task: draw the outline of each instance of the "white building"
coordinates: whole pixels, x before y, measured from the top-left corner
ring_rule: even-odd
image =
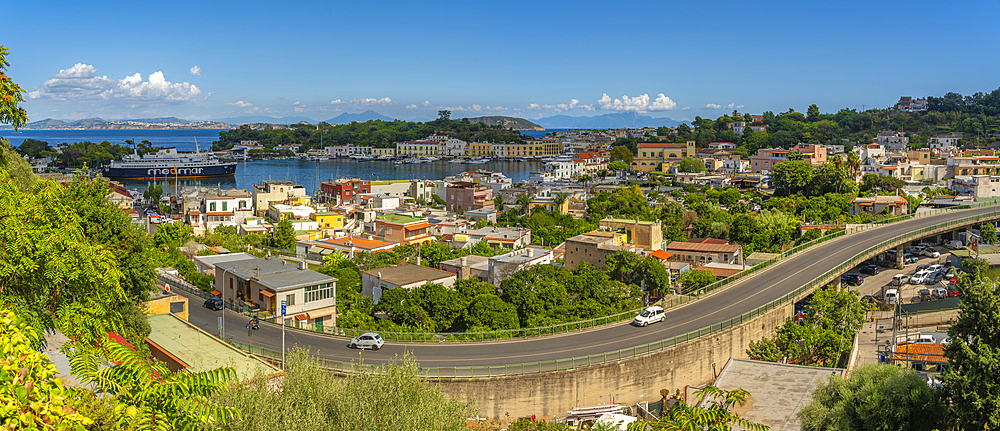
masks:
[[[960,132],[928,138],[928,143],[930,148],[935,149],[942,153],[947,153],[959,146],[959,141],[963,139],[963,133]]]
[[[445,147],[445,155],[455,157],[459,157],[464,156],[468,146],[468,142],[458,139],[452,138],[444,141]]]
[[[553,176],[554,179],[569,179],[577,175],[582,174],[582,164],[572,160],[566,161],[551,161],[545,163],[545,171],[550,172]]]
[[[909,138],[903,135],[903,133],[890,131],[883,131],[878,133],[877,137],[875,138],[875,142],[894,150],[906,149],[909,143]]]
[[[252,196],[248,191],[240,189],[230,189],[206,194],[202,206],[202,212],[205,216],[202,226],[209,232],[220,226],[237,226],[243,224],[244,220],[253,216],[253,207]]]

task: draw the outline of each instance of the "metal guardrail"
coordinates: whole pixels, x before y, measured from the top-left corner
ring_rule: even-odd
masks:
[[[1000,210],[981,215],[965,217],[955,221],[940,223],[901,235],[872,246],[787,294],[747,313],[697,330],[644,345],[598,354],[555,360],[505,365],[474,367],[420,367],[422,374],[429,378],[476,378],[532,374],[607,364],[648,355],[676,347],[729,329],[752,320],[777,308],[794,301],[801,296],[819,287],[882,250],[886,250],[901,242],[922,238],[933,232],[950,229],[954,226],[991,219],[1000,218]],[[327,370],[346,373],[356,371],[365,366],[356,363],[319,359]],[[251,349],[260,356],[275,358],[280,356],[280,352],[254,347]],[[240,343],[234,343],[238,346],[246,351],[250,347]],[[847,233],[829,235],[829,237],[842,236]],[[903,216],[896,219],[913,218],[910,216]]]
[[[452,333],[410,332],[391,332],[334,326],[312,325],[304,327],[286,326],[287,328],[337,336],[352,338],[367,332],[378,332],[386,341],[421,342],[447,342],[492,341],[553,335],[584,330],[632,319],[645,307],[596,318],[548,326],[497,331]],[[735,275],[713,283],[697,290],[693,295],[690,293],[656,303],[666,310],[686,303],[752,275],[802,250],[840,237],[876,226],[912,219],[916,215],[908,214],[887,219],[829,234],[784,251],[774,258],[757,264]],[[942,209],[936,209],[923,212],[920,217],[930,216],[958,210],[984,206],[988,204],[975,204],[971,205]],[[237,312],[246,313],[248,309],[227,302],[226,307]],[[260,318],[265,322],[279,325],[277,315]]]

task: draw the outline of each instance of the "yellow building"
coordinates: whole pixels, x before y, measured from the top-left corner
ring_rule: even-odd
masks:
[[[396,154],[399,156],[413,157],[414,156],[440,156],[443,152],[443,147],[440,142],[432,141],[408,141],[404,142],[400,142],[396,144]]]
[[[551,212],[557,212],[563,215],[568,214],[569,208],[569,198],[563,199],[562,204],[557,204],[554,198],[550,197],[537,197],[529,202],[529,209],[532,210],[538,207],[542,207]]]
[[[311,205],[311,196],[292,196],[287,199],[290,205],[294,206],[305,205]]]
[[[492,145],[494,144],[483,142],[473,142],[466,145],[465,155],[471,157],[488,157],[493,156]]]
[[[330,211],[328,212],[315,212],[309,215],[311,219],[317,221],[320,229],[329,228],[344,228],[344,214],[336,211]]]
[[[146,315],[152,315],[172,313],[184,320],[188,320],[189,310],[189,302],[187,298],[180,295],[169,293],[164,293],[159,296],[153,297],[146,302]]]
[[[695,157],[696,154],[695,141],[688,141],[684,144],[678,143],[639,143],[638,149],[631,166],[633,170],[645,172],[654,171],[659,164],[663,163],[674,162],[687,157]]]
[[[388,148],[372,148],[372,156],[387,156],[396,157],[396,147],[390,147]]]
[[[533,146],[534,156],[548,156],[559,155],[562,151],[562,144],[554,139],[541,139],[528,142]]]

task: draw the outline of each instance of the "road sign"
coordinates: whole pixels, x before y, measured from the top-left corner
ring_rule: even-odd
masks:
[[[287,302],[286,300],[282,300],[281,303],[281,316],[285,316],[286,314],[286,308]]]
[[[221,316],[220,315],[217,319],[217,325],[220,330],[222,329],[223,325],[223,317]]]

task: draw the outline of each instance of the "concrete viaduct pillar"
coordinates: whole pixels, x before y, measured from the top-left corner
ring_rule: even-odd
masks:
[[[896,265],[897,269],[904,269],[904,247],[902,244],[896,247]]]

